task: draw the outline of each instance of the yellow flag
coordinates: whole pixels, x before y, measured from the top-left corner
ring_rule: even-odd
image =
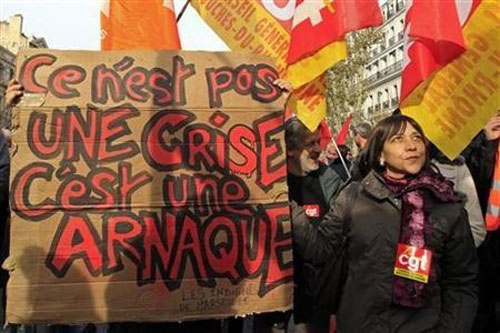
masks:
[[[423,128],[427,136],[449,159],[454,159],[469,143],[488,121],[500,108],[500,0],[486,0],[481,3],[463,29],[467,50],[456,59],[417,87],[402,104],[402,112],[416,120]]]

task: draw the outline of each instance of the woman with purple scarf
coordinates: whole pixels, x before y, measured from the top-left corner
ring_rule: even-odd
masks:
[[[394,115],[383,120],[375,127],[362,155],[359,167],[363,179],[358,182],[352,182],[344,188],[317,229],[301,218],[300,208],[292,204],[294,242],[304,258],[319,265],[325,264],[343,249],[347,264],[342,292],[331,297],[340,297],[337,321],[338,332],[409,332],[470,332],[476,312],[477,302],[477,261],[476,252],[462,196],[454,192],[452,183],[433,171],[429,166],[425,135],[419,125],[411,118],[401,115]]]

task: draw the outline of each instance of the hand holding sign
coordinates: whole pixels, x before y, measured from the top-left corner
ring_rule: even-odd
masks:
[[[12,79],[8,84],[6,91],[5,98],[5,102],[6,106],[11,106],[16,105],[23,93],[23,87],[14,79]]]
[[[292,84],[288,81],[283,79],[278,79],[274,81],[273,84],[279,87],[283,92],[285,97],[288,99],[292,92],[293,92],[293,88]]]
[[[495,140],[499,138],[500,138],[500,110],[498,110],[498,113],[492,117],[486,125],[484,129],[485,134],[488,140]]]

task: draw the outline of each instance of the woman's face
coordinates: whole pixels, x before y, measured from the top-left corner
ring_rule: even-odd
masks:
[[[399,133],[387,139],[387,140],[384,144],[381,156],[381,161],[383,161],[386,167],[386,171],[388,176],[399,179],[403,178],[408,175],[413,175],[419,173],[425,163],[426,157],[426,147],[424,138],[411,124],[407,123],[406,129],[403,133]]]

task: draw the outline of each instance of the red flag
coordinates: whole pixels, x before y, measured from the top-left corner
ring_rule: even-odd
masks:
[[[173,0],[111,0],[103,2],[101,12],[101,50],[120,50],[135,49],[154,50],[177,49],[181,48],[173,4]]]
[[[452,0],[414,0],[406,15],[406,25],[405,32],[408,37],[406,48],[406,57],[402,77],[401,99],[402,101],[422,82],[427,79],[430,75],[443,67],[465,51],[465,44],[462,32],[462,26],[481,0],[463,0],[459,2]]]
[[[325,120],[324,120],[322,121],[321,121],[319,126],[320,132],[320,146],[321,150],[325,150],[327,146],[331,141],[333,136],[330,128],[327,124]]]
[[[291,37],[287,61],[288,65],[287,77],[296,88],[316,78],[338,61],[346,58],[347,50],[344,39],[346,33],[368,27],[378,26],[384,21],[377,0],[297,0],[292,24]]]
[[[340,145],[345,145],[346,143],[349,132],[351,117],[351,112],[347,117],[345,122],[341,130],[337,136],[336,141],[337,145],[342,146]]]

